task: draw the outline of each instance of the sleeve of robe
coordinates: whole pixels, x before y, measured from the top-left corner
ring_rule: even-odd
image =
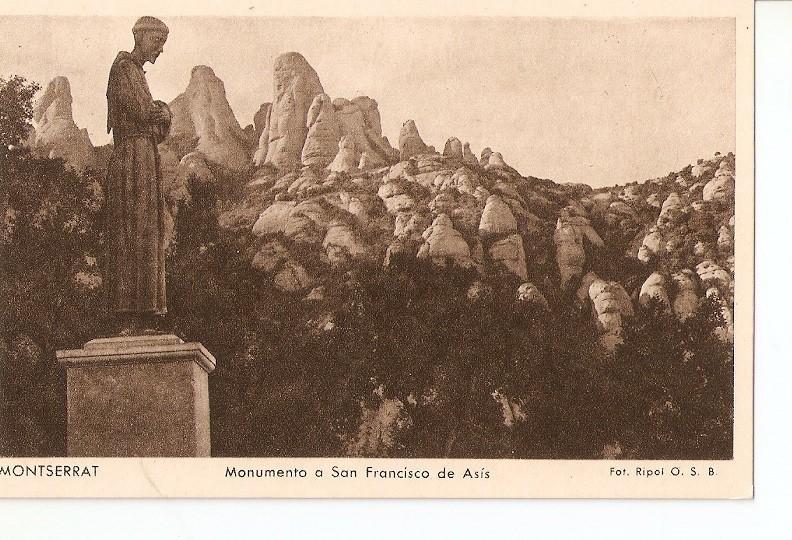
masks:
[[[111,86],[110,91],[116,107],[126,115],[127,119],[139,125],[151,124],[156,122],[157,107],[155,106],[142,73],[131,61],[127,60],[117,63],[110,82]]]

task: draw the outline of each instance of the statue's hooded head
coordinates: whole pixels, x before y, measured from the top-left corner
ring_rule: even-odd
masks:
[[[144,16],[137,20],[132,30],[135,42],[135,47],[141,54],[143,60],[154,64],[158,56],[163,52],[163,48],[168,36],[169,28],[160,20],[156,18],[148,16]]]

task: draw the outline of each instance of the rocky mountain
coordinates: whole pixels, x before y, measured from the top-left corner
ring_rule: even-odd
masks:
[[[612,353],[624,342],[627,323],[654,306],[683,322],[694,316],[706,298],[719,304],[723,320],[714,333],[726,345],[733,341],[734,255],[734,155],[716,155],[665,177],[637,183],[594,190],[584,185],[564,185],[520,174],[509,166],[498,152],[486,152],[476,161],[466,156],[465,147],[450,137],[441,155],[419,140],[414,122],[406,122],[399,150],[400,160],[369,170],[354,167],[347,138],[342,138],[335,160],[322,170],[308,165],[296,171],[257,177],[249,183],[245,198],[221,216],[222,226],[239,234],[254,233],[249,253],[252,266],[284,293],[311,306],[309,322],[319,332],[335,332],[337,318],[347,306],[333,289],[333,277],[343,272],[352,288],[360,269],[378,265],[392,270],[407,259],[425,260],[439,270],[450,265],[471,269],[477,277],[466,293],[470,303],[491,301],[496,284],[513,283],[513,301],[552,319],[571,308],[579,313],[573,324],[594,327],[604,352]],[[358,434],[347,441],[352,455],[389,455],[391,442],[406,423],[404,413],[412,408],[405,402],[383,398],[371,408],[364,408]],[[493,396],[503,407],[503,424],[509,427],[525,420],[522,401],[504,392]],[[372,429],[382,438],[378,444],[371,443]]]
[[[571,188],[515,173],[498,158],[483,166],[425,150],[403,161],[368,171],[316,170],[310,167],[273,178],[268,182],[252,181],[247,199],[224,215],[224,223],[230,228],[249,228],[261,240],[253,264],[278,276],[284,263],[290,276],[296,267],[301,278],[279,280],[285,290],[297,294],[321,282],[322,275],[309,276],[289,254],[290,248],[310,250],[329,267],[352,267],[355,260],[377,260],[387,267],[397,255],[429,260],[441,267],[449,263],[474,268],[485,282],[507,274],[521,282],[520,289],[538,292],[533,297],[559,300],[572,292],[581,308],[590,309],[610,348],[620,341],[621,319],[632,316],[635,305],[646,305],[653,296],[681,318],[689,316],[702,296],[718,296],[728,322],[731,318],[734,260],[731,249],[734,229],[733,208],[734,156],[719,156],[700,163],[710,168],[695,177],[691,166],[670,177],[629,186],[595,190],[578,187]],[[719,185],[721,196],[704,196]],[[725,337],[734,334],[730,324],[724,331]],[[413,144],[408,137],[399,152]],[[659,209],[650,202],[656,199],[663,201]],[[627,262],[621,270],[612,266]]]
[[[258,239],[250,261],[286,292],[303,296],[322,283],[322,272],[310,272],[293,252],[313,254],[321,269],[352,269],[357,261],[390,265],[402,257],[414,257],[442,266],[450,264],[475,269],[484,284],[503,275],[516,280],[515,294],[553,309],[571,296],[580,310],[587,310],[602,335],[602,343],[611,351],[621,340],[622,321],[654,298],[680,318],[690,317],[702,297],[717,298],[724,308],[724,340],[733,337],[731,307],[733,302],[734,156],[719,154],[661,178],[595,190],[584,184],[562,184],[523,175],[507,164],[501,153],[485,147],[478,158],[467,143],[452,135],[443,145],[442,154],[424,142],[414,121],[405,120],[394,149],[383,135],[377,101],[365,96],[333,99],[325,91],[317,73],[299,53],[287,53],[277,58],[273,70],[273,103],[265,103],[256,114],[251,134],[258,134],[258,146],[252,157],[253,170],[243,197],[222,214],[223,225],[232,230],[247,230]],[[173,203],[186,197],[185,180],[192,174],[207,182],[216,180],[207,163],[222,163],[225,155],[241,166],[245,154],[245,135],[234,120],[220,82],[208,67],[195,67],[189,89],[172,103],[176,116],[168,147],[179,147],[180,162],[165,147],[163,163],[170,163],[168,197]]]
[[[28,141],[29,146],[38,154],[47,157],[63,159],[70,166],[79,170],[98,167],[97,158],[86,129],[80,129],[74,122],[72,110],[72,97],[70,83],[66,77],[58,76],[50,81],[45,90],[34,106],[33,126]]]
[[[442,266],[449,264],[475,269],[484,282],[505,274],[517,280],[525,298],[542,298],[550,310],[566,295],[573,295],[581,309],[589,309],[610,350],[620,341],[622,320],[631,317],[635,306],[647,304],[653,297],[682,319],[691,316],[702,297],[719,299],[727,323],[722,330],[723,339],[732,339],[734,200],[734,155],[716,155],[663,178],[595,190],[584,184],[560,184],[523,175],[507,164],[502,154],[485,147],[477,158],[466,141],[449,136],[441,154],[423,140],[413,119],[404,121],[395,149],[383,135],[377,101],[366,96],[333,99],[326,93],[317,73],[300,53],[290,52],[277,57],[273,71],[273,103],[263,103],[246,130],[241,129],[227,100],[223,83],[207,65],[193,68],[187,89],[170,103],[174,116],[170,136],[160,147],[170,217],[189,196],[186,183],[191,175],[203,182],[218,182],[218,174],[246,184],[245,195],[225,212],[222,223],[230,229],[247,229],[260,240],[251,264],[273,276],[279,288],[297,295],[322,282],[322,273],[312,275],[291,253],[311,251],[326,268],[352,268],[356,261],[377,261],[387,267],[400,257],[415,257]],[[78,168],[96,165],[96,154],[85,132],[73,124],[69,80],[60,76],[52,81],[36,106],[31,144],[37,151],[64,158]]]
[[[227,100],[223,82],[215,75],[212,69],[206,66],[197,66],[192,69],[190,80],[185,92],[176,97],[170,104],[173,117],[170,133],[164,144],[174,151],[180,158],[191,152],[200,152],[209,161],[230,171],[241,171],[248,167],[252,156],[249,141],[239,124]]]
[[[386,164],[394,158],[395,152],[383,135],[377,102],[364,95],[350,100],[343,98],[332,99],[325,93],[318,76],[302,55],[292,52],[280,56],[276,59],[273,77],[273,89],[274,101],[269,109],[262,105],[262,111],[269,110],[269,117],[263,124],[254,160],[256,166],[268,165],[280,172],[290,172],[305,166],[324,168],[331,164],[334,170],[368,169]]]
[[[160,147],[171,240],[179,206],[191,202],[190,180],[223,188],[218,222],[224,238],[234,244],[219,260],[233,259],[234,277],[216,276],[212,291],[225,279],[259,283],[274,295],[278,309],[247,337],[275,331],[286,342],[293,334],[318,343],[332,344],[340,366],[347,347],[364,358],[349,369],[363,371],[366,361],[391,345],[365,347],[397,326],[384,314],[360,313],[360,284],[364,281],[404,285],[397,291],[380,291],[392,308],[423,279],[443,293],[431,297],[434,304],[397,321],[416,333],[425,332],[426,343],[445,343],[450,321],[467,323],[458,340],[477,325],[463,318],[467,309],[479,315],[496,304],[516,319],[491,323],[507,339],[512,331],[531,344],[531,350],[514,350],[491,336],[475,361],[485,364],[502,349],[526,361],[538,349],[552,363],[559,352],[577,369],[581,351],[551,349],[560,334],[580,332],[568,343],[587,343],[599,355],[593,375],[638,340],[632,332],[651,334],[644,315],[654,312],[680,326],[715,308],[721,310],[716,328],[705,335],[725,351],[734,340],[735,156],[717,154],[662,177],[595,189],[583,183],[559,183],[518,172],[497,149],[485,148],[477,156],[464,138],[451,135],[444,141],[425,141],[413,119],[403,122],[394,148],[383,134],[378,103],[370,97],[333,98],[303,55],[287,52],[274,62],[272,103],[264,103],[243,131],[225,99],[224,85],[207,66],[194,67],[188,89],[170,104],[174,114],[172,133]],[[360,413],[343,440],[346,455],[390,455],[399,430],[407,430],[422,417],[416,408],[454,407],[443,401],[459,389],[441,389],[456,368],[450,360],[425,373],[425,395],[392,396],[384,382],[360,406]],[[534,394],[556,399],[556,407],[575,406],[556,390],[585,379],[592,373],[573,371],[553,387],[531,373],[511,376],[496,388],[483,387],[478,397],[498,405],[496,424],[510,428],[551,413]],[[50,118],[71,118],[62,84],[46,94],[61,96],[37,107],[36,126],[54,125]],[[334,342],[343,327],[348,334],[377,316],[377,333],[352,344]],[[261,369],[280,369],[296,396],[305,382],[293,374],[290,349],[285,364],[274,362]],[[432,352],[415,349],[407,374],[433,363]],[[584,452],[572,449],[569,455],[598,456],[602,446]],[[445,295],[454,295],[455,305],[434,307]],[[444,358],[460,359],[454,342]],[[419,268],[419,279],[400,272],[405,268]],[[343,373],[338,388],[348,390],[349,377]],[[505,374],[515,362],[494,367]],[[454,288],[443,289],[443,281],[455,279]],[[621,442],[606,443],[607,455]],[[197,253],[211,252],[208,245],[200,245]],[[63,140],[43,137],[55,147]],[[446,318],[435,329],[434,316]],[[629,391],[640,386],[621,381]],[[471,410],[453,413],[472,418]],[[245,356],[245,369],[256,363]],[[662,347],[654,337],[650,347]],[[538,455],[553,455],[540,447]],[[671,403],[662,395],[657,403]],[[480,385],[491,379],[475,378]]]
[[[258,158],[257,165],[268,164],[279,170],[289,171],[299,165],[303,146],[309,129],[306,121],[307,115],[315,97],[324,92],[318,76],[302,55],[295,53],[288,53],[278,57],[275,62],[273,73],[273,101],[269,114],[269,119],[265,124],[256,154]]]

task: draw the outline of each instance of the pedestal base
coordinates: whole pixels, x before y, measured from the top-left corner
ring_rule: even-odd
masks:
[[[67,402],[68,418],[67,451],[69,456],[100,457],[120,456],[205,457],[210,455],[208,375],[215,367],[215,358],[199,343],[186,343],[174,335],[152,335],[96,339],[86,343],[82,349],[57,351],[57,359],[67,369]]]

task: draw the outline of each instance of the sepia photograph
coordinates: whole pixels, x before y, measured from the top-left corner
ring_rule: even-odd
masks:
[[[222,458],[225,478],[259,477],[299,468],[291,458],[325,458],[326,476],[404,479],[436,474],[422,460],[465,460],[456,475],[486,481],[495,473],[482,460],[501,460],[508,468],[532,461],[600,463],[604,476],[665,476],[686,460],[703,461],[688,477],[735,460],[739,416],[735,407],[740,379],[750,388],[753,226],[751,208],[754,155],[741,153],[739,129],[738,18],[733,16],[294,17],[0,15],[0,386],[0,473],[7,476],[39,476],[73,462],[73,476],[91,476],[97,458]],[[735,292],[748,295],[739,325]],[[749,352],[737,358],[740,335]]]

